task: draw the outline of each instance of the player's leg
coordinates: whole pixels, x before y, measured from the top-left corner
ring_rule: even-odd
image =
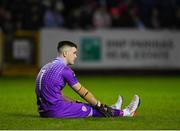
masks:
[[[135,115],[136,111],[140,104],[140,99],[138,95],[134,95],[134,96],[131,102],[124,110],[112,109],[113,114],[112,117],[122,117],[126,116],[133,117]],[[104,117],[103,113],[102,113],[98,110],[97,109],[93,109],[93,116],[96,117]]]
[[[121,111],[121,109],[123,102],[123,97],[119,95],[117,100],[116,103],[115,103],[109,107],[113,109],[110,110],[112,110],[114,118],[116,116],[123,116],[123,111]],[[96,117],[105,117],[103,113],[102,113],[97,109],[93,108],[93,116]]]
[[[88,104],[83,103],[71,102],[66,101],[62,101],[59,105],[56,105],[56,110],[45,112],[40,113],[41,116],[44,117],[62,118],[77,118],[93,116],[94,117],[105,117],[105,115],[99,111],[99,110],[92,106]],[[112,109],[113,113],[113,117],[118,116],[123,116],[123,111],[114,109]]]
[[[77,118],[93,116],[94,117],[105,117],[103,113],[102,113],[97,109],[96,109],[88,104],[81,103],[71,102],[62,101],[59,105],[56,106],[59,108],[56,108],[57,110],[47,112],[43,113],[41,113],[41,116],[46,117],[63,118]],[[133,98],[133,100],[131,102],[124,110],[112,109],[113,113],[112,117],[117,117],[130,116],[130,117],[134,116],[135,113],[140,103],[140,99],[139,96],[135,95]]]
[[[92,116],[92,107],[90,105],[83,103],[70,102],[66,101],[62,101],[61,103],[56,105],[56,109],[54,110],[49,111],[41,113],[39,114],[43,117],[61,118],[79,118]]]
[[[122,113],[121,109],[123,102],[123,97],[119,95],[117,100],[116,103],[115,103],[110,107],[114,110],[113,113],[114,111],[114,116],[123,116],[123,111]],[[95,109],[93,109],[93,116],[96,117],[104,117],[104,116],[99,110]]]
[[[112,117],[123,117],[123,111],[121,110],[116,109],[112,109],[113,113]],[[93,108],[93,112],[92,116],[95,117],[106,117],[104,114],[97,109]]]

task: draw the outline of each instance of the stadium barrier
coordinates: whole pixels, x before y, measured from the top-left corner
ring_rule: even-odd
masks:
[[[78,58],[73,68],[80,71],[90,71],[94,70],[99,71],[110,71],[114,70],[115,74],[117,70],[126,71],[130,70],[131,72],[135,70],[141,71],[148,70],[153,70],[157,71],[161,70],[166,71],[180,71],[180,43],[179,45],[180,37],[180,31],[173,31],[165,30],[161,31],[137,30],[97,30],[89,31],[75,30],[53,29],[44,29],[39,32],[27,31],[16,31],[14,39],[10,44],[6,42],[4,34],[0,33],[0,72],[4,75],[36,75],[39,68],[56,57],[57,53],[56,51],[57,43],[62,40],[68,40],[74,42],[78,45]]]
[[[49,61],[56,56],[56,47],[58,42],[62,40],[69,40],[74,42],[78,44],[79,56],[76,63],[73,67],[78,70],[112,70],[125,69],[146,70],[180,70],[180,43],[179,45],[180,37],[180,31],[171,31],[165,30],[161,31],[139,30],[105,30],[85,31],[79,30],[73,31],[65,30],[45,29],[41,31],[40,52],[40,67]]]

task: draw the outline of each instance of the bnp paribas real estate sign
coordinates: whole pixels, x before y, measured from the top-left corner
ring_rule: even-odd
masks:
[[[101,60],[102,56],[101,57],[102,53],[102,48],[101,39],[97,37],[83,37],[80,42],[80,51],[81,55],[80,56],[80,60],[86,62],[96,62]]]

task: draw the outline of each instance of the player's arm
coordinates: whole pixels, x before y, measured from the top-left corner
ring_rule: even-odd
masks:
[[[84,87],[78,82],[78,83],[72,86],[73,90],[77,93],[86,101],[90,104],[94,106],[100,106],[101,104],[101,102],[96,99],[93,94]]]
[[[109,117],[113,116],[114,113],[112,112],[114,112],[113,109],[104,104],[103,104],[94,97],[93,94],[84,87],[79,83],[79,82],[71,87],[85,100],[90,104],[92,105],[102,113],[105,115],[103,116]]]
[[[63,76],[64,78],[67,82],[73,89],[74,91],[80,95],[83,99],[96,108],[100,111],[106,116],[108,117],[113,115],[112,114],[112,113],[110,108],[103,104],[94,97],[92,93],[88,91],[88,90],[79,83],[74,74],[70,69],[71,68],[65,68],[64,71]]]

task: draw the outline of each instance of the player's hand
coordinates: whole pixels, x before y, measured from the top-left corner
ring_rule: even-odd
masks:
[[[99,103],[94,107],[97,109],[106,117],[112,117],[114,114],[114,110],[110,107],[104,104]]]

